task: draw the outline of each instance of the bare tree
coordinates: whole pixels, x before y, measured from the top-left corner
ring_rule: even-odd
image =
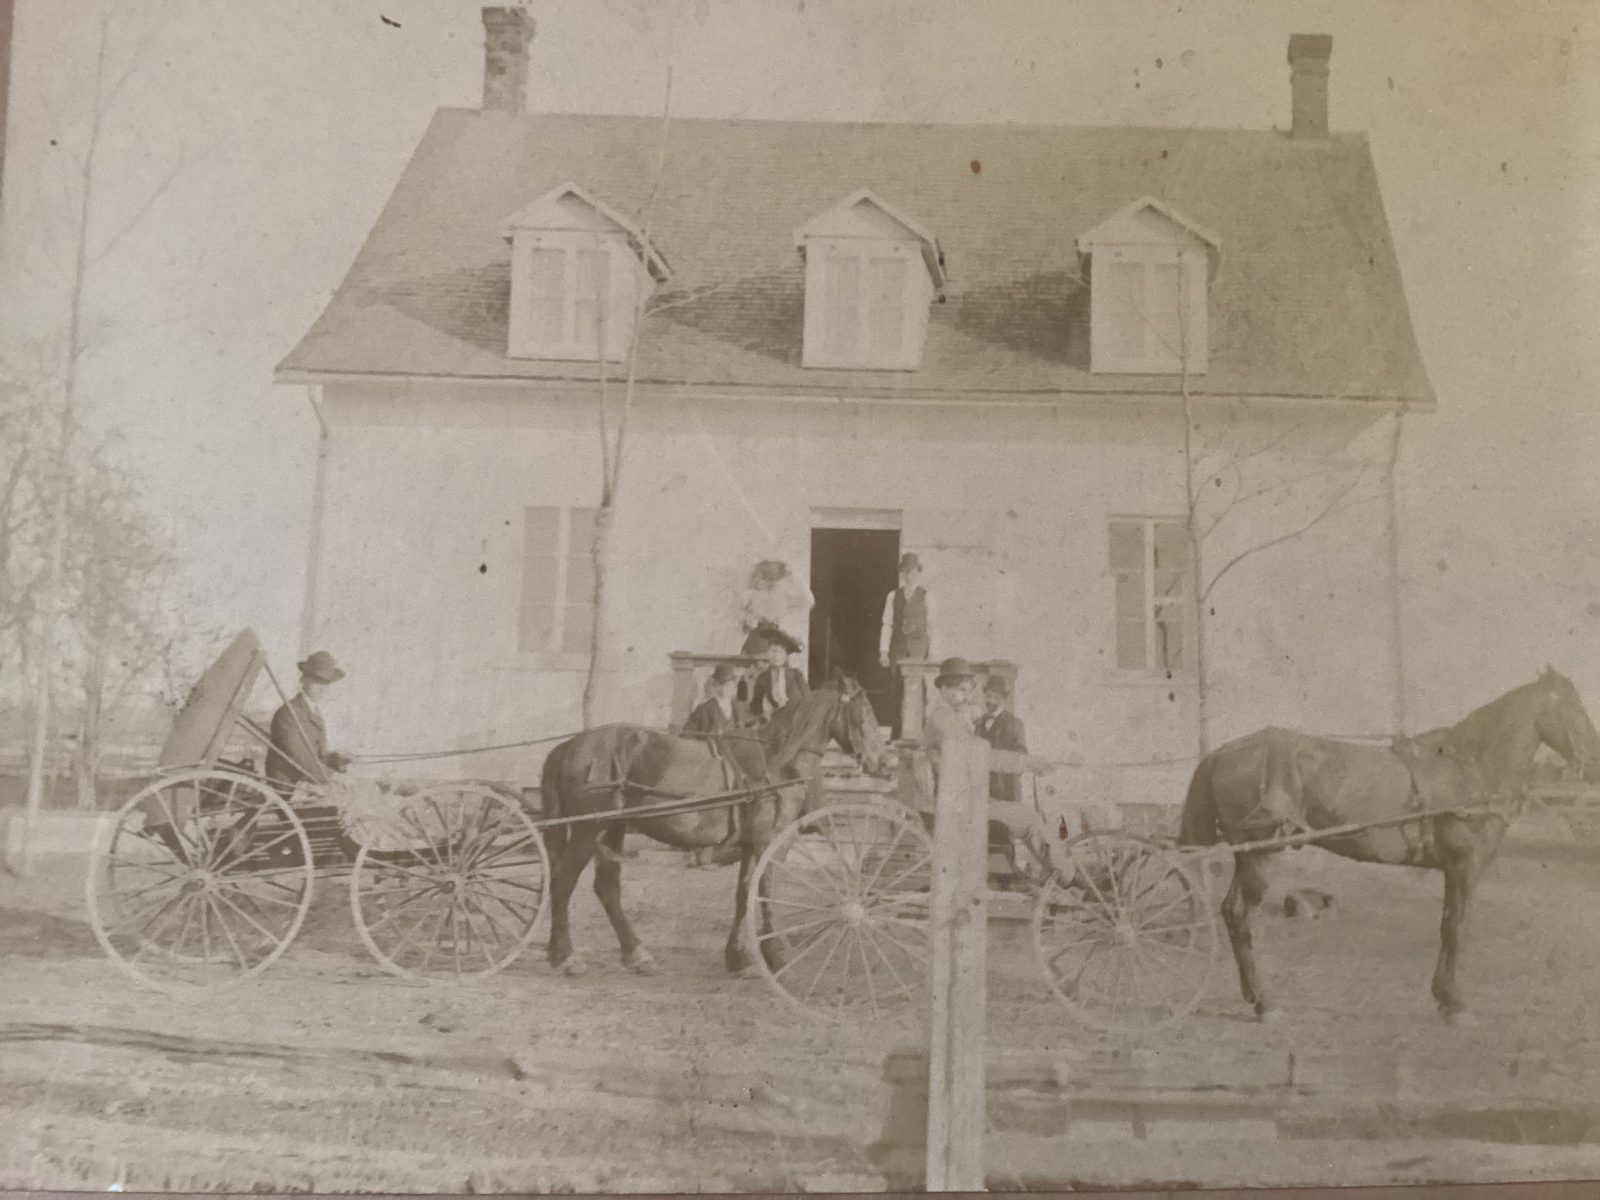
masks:
[[[74,766],[79,808],[93,809],[103,753],[103,718],[108,711],[115,711],[147,673],[171,654],[178,633],[164,617],[163,585],[171,564],[147,518],[139,496],[127,474],[97,452],[82,469],[69,520],[68,581],[74,600],[71,631],[77,644],[80,702]]]
[[[1321,454],[1304,468],[1297,463],[1280,478],[1261,480],[1259,467],[1274,459],[1295,462],[1287,448],[1311,432],[1305,422],[1287,423],[1254,445],[1240,445],[1238,435],[1220,422],[1213,433],[1216,448],[1205,450],[1200,407],[1192,387],[1195,348],[1188,343],[1190,306],[1205,300],[1188,295],[1187,272],[1179,271],[1177,285],[1177,346],[1169,345],[1166,334],[1146,312],[1140,314],[1168,352],[1177,354],[1183,435],[1184,530],[1188,548],[1188,576],[1193,619],[1197,746],[1202,756],[1212,748],[1213,671],[1210,654],[1216,589],[1229,574],[1250,558],[1299,540],[1352,503],[1369,474],[1370,463]],[[1256,536],[1219,552],[1220,565],[1212,566],[1210,550],[1229,533],[1246,523],[1267,526]]]
[[[585,729],[597,724],[597,714],[610,708],[610,697],[603,695],[602,680],[608,676],[614,644],[613,627],[616,617],[612,611],[616,518],[625,478],[628,427],[635,397],[638,350],[647,317],[654,311],[649,305],[649,288],[642,284],[635,289],[632,321],[625,356],[625,371],[619,408],[613,417],[607,368],[606,307],[597,272],[597,361],[598,367],[597,430],[601,461],[601,484],[592,547],[594,612],[589,663],[582,699],[582,719]],[[654,174],[642,216],[640,253],[649,257],[656,202],[665,169],[671,123],[672,70],[668,68],[660,121]]]
[[[109,127],[129,84],[149,62],[165,14],[129,16],[122,9],[107,7],[97,15],[85,115],[81,130],[59,119],[47,97],[41,100],[66,166],[61,200],[54,210],[71,215],[67,240],[70,262],[65,271],[51,263],[47,273],[65,299],[61,332],[42,340],[39,355],[45,367],[35,374],[8,367],[7,377],[30,376],[27,388],[35,429],[48,429],[49,436],[33,443],[20,463],[19,490],[31,479],[33,510],[28,515],[40,533],[39,543],[17,557],[30,568],[9,608],[25,673],[32,671],[26,812],[18,870],[25,874],[31,869],[31,832],[43,805],[46,769],[61,682],[61,666],[69,654],[66,635],[73,591],[68,569],[80,446],[86,436],[82,415],[84,370],[88,358],[115,336],[97,328],[91,314],[94,271],[123,245],[194,160],[180,156],[134,206],[109,223],[102,219],[103,164]],[[143,23],[130,29],[126,23],[135,18]]]

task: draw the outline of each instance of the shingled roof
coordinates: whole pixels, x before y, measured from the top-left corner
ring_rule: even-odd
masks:
[[[1300,140],[1272,131],[885,124],[673,119],[649,231],[674,272],[641,336],[637,378],[646,382],[826,393],[1084,394],[1176,391],[1175,378],[1095,375],[1088,371],[1088,303],[1075,246],[1078,237],[1139,196],[1152,195],[1214,233],[1222,247],[1210,292],[1210,370],[1190,383],[1196,394],[1330,397],[1429,404],[1433,398],[1414,335],[1369,148],[1359,134]],[[391,375],[470,379],[588,379],[597,373],[590,364],[514,360],[506,355],[510,247],[500,234],[505,219],[529,201],[568,181],[643,223],[658,155],[659,120],[631,116],[529,115],[442,109],[437,115],[326,312],[278,368],[283,379]],[[902,372],[805,369],[801,365],[804,269],[791,235],[805,221],[863,187],[919,217],[940,241],[949,275],[945,302],[934,305],[921,370]]]

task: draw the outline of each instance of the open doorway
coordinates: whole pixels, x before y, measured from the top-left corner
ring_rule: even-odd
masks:
[[[838,670],[850,671],[867,688],[880,723],[893,723],[898,700],[892,672],[880,668],[878,655],[882,612],[885,598],[896,587],[900,537],[899,529],[813,528],[811,536],[811,587],[815,600],[810,627],[809,675],[813,685],[824,683]]]

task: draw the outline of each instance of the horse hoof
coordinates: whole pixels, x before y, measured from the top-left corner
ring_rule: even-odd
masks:
[[[647,950],[640,948],[631,955],[624,957],[624,965],[638,975],[647,976],[654,976],[660,974],[661,970],[660,965]]]
[[[1271,1006],[1257,1007],[1256,1017],[1259,1022],[1266,1024],[1275,1024],[1282,1020],[1283,1014],[1281,1009]]]
[[[1438,1010],[1440,1017],[1446,1024],[1457,1027],[1472,1027],[1477,1025],[1477,1020],[1475,1016],[1464,1008],[1440,1006]]]
[[[567,960],[560,968],[563,974],[569,977],[579,977],[587,974],[588,966],[584,960],[575,957]]]

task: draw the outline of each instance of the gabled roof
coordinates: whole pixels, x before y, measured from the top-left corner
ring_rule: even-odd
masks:
[[[1227,248],[1227,267],[1211,284],[1209,373],[1190,383],[1193,394],[1338,397],[1431,403],[1368,146],[1359,135],[1297,140],[1273,131],[826,123],[674,118],[651,213],[652,240],[675,266],[663,311],[646,319],[636,366],[639,381],[794,393],[1089,394],[1176,391],[1175,378],[1095,375],[1089,371],[1087,289],[1078,265],[1077,238],[1138,198],[1153,196],[1210,232]],[[499,379],[590,379],[592,365],[511,359],[506,355],[510,248],[500,235],[506,216],[572,179],[628,215],[649,207],[662,123],[650,117],[498,114],[439,111],[331,303],[279,368],[289,380],[366,374]],[[946,303],[932,305],[921,369],[895,373],[802,368],[804,265],[794,251],[793,231],[858,187],[910,206],[943,247],[950,274]]]
[[[1161,242],[1182,244],[1187,243],[1196,249],[1206,249],[1213,272],[1220,261],[1221,243],[1218,237],[1153,196],[1144,196],[1126,205],[1092,229],[1079,235],[1077,242],[1080,253],[1091,253],[1095,245]]]
[[[935,236],[914,219],[863,188],[809,220],[793,233],[795,245],[802,250],[807,239],[814,237],[874,237],[917,241],[935,287],[942,288],[945,282],[942,253]]]
[[[528,230],[550,230],[617,233],[623,235],[657,282],[665,282],[671,274],[666,261],[650,242],[639,226],[569,181],[553,189],[518,210],[503,223],[500,236],[510,241],[516,232]]]

